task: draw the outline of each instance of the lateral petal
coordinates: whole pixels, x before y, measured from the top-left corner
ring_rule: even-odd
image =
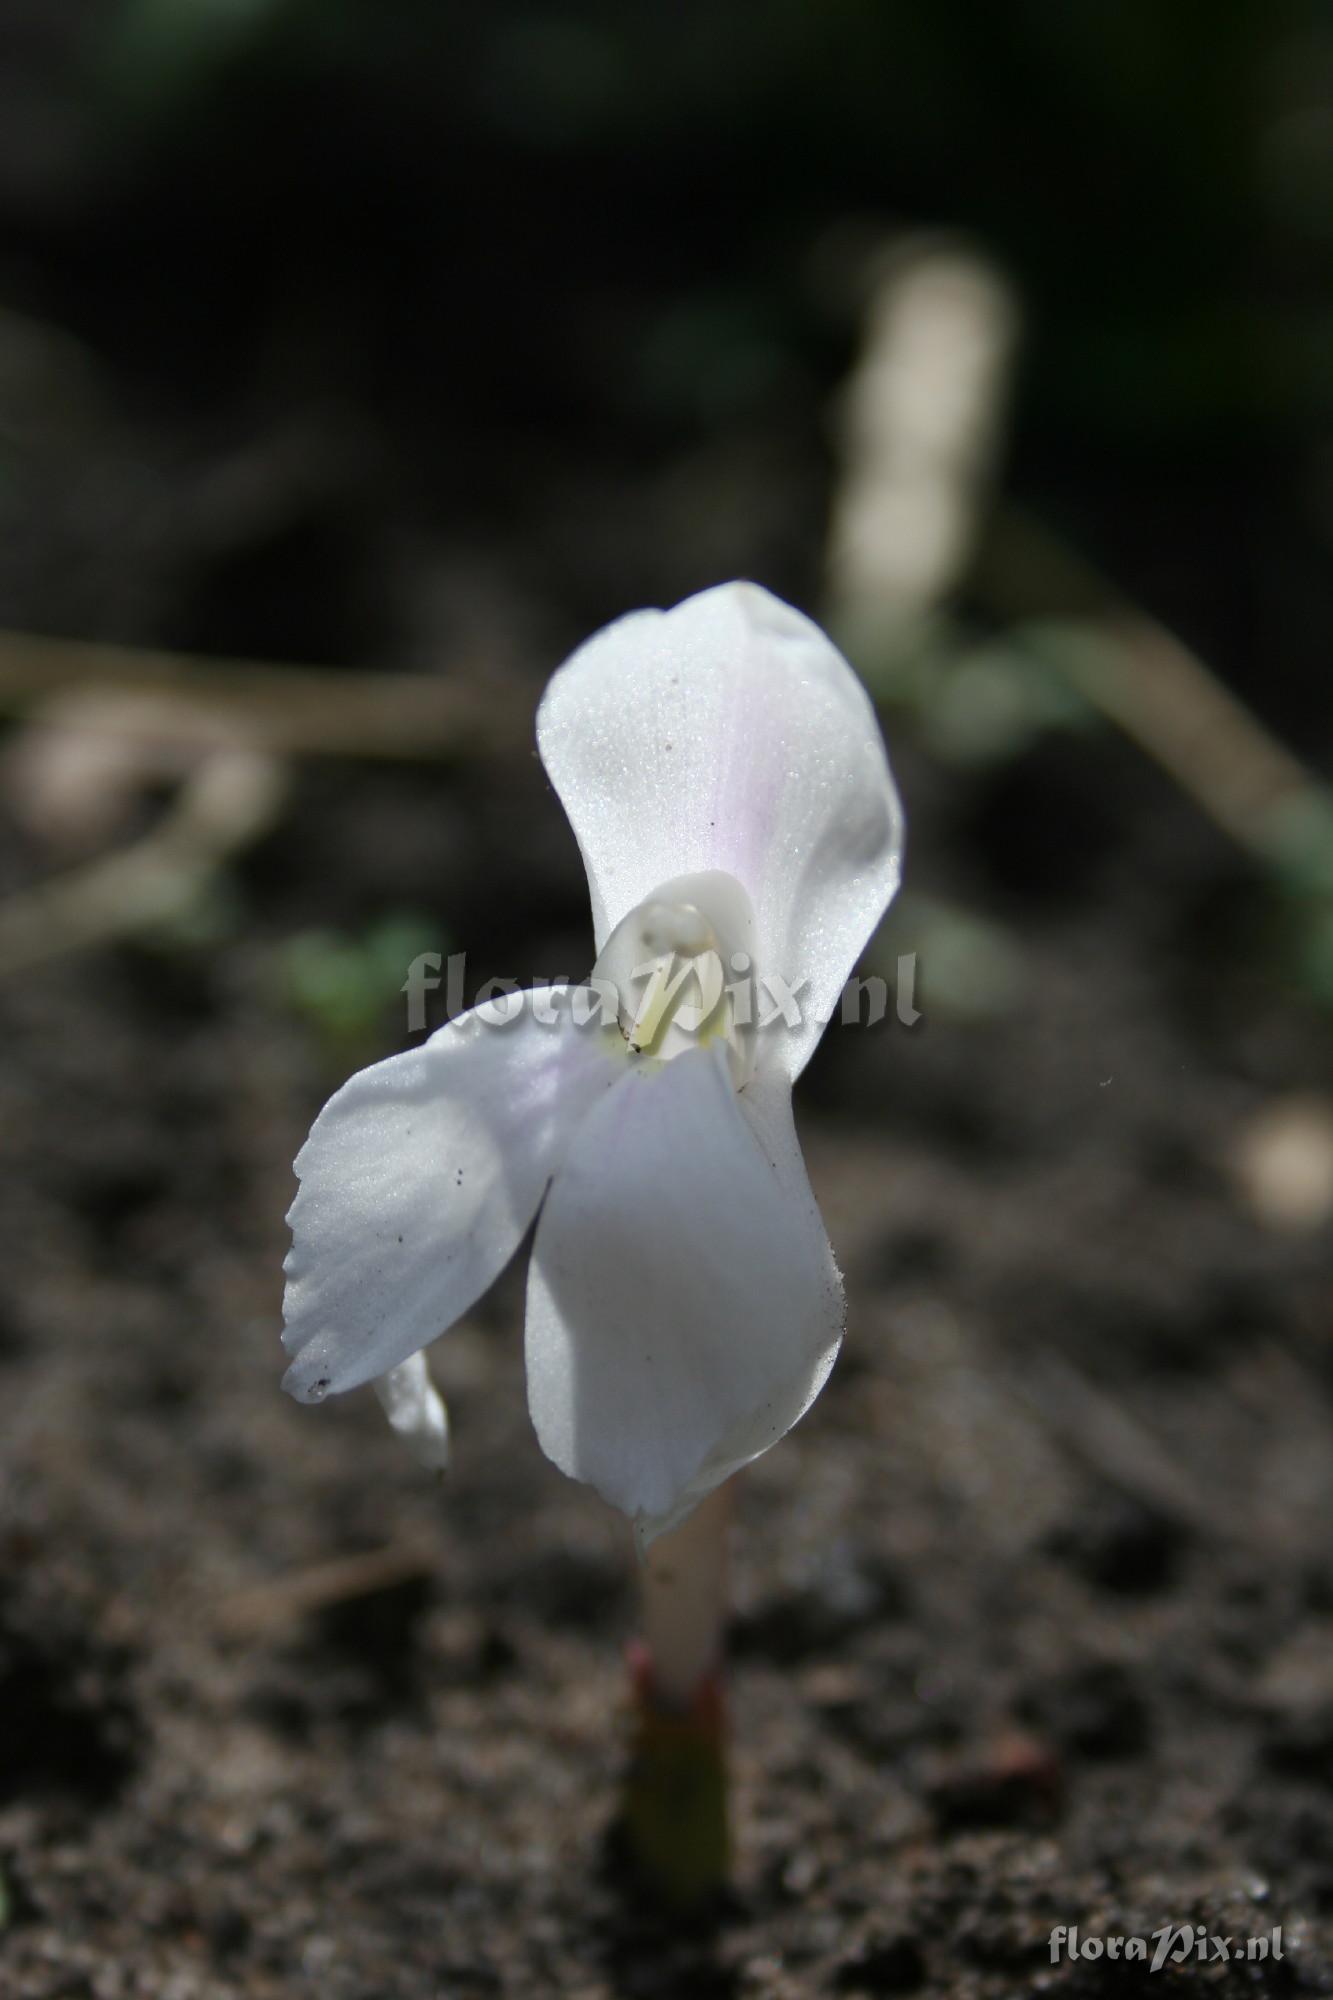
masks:
[[[516,1249],[582,1116],[624,1070],[596,1029],[574,1027],[561,988],[540,988],[516,997],[515,1018],[496,1026],[480,1008],[439,1029],[422,1047],[389,1058],[353,1076],[325,1106],[295,1164],[301,1187],[288,1218],[294,1240],[285,1264],[284,1343],[293,1359],[283,1386],[301,1400],[316,1401],[384,1375],[435,1339],[485,1292]],[[543,1022],[536,1010],[549,1008],[555,1019]]]

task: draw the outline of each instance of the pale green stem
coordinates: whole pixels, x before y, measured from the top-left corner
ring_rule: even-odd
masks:
[[[704,1682],[721,1669],[728,1596],[727,1546],[732,1509],[730,1481],[708,1495],[682,1524],[651,1543],[643,1565],[642,1590],[643,1634],[650,1658],[654,1693],[663,1706],[688,1709]]]
[[[639,1881],[661,1905],[683,1913],[712,1904],[726,1886],[730,1853],[725,1716],[722,1689],[723,1638],[727,1605],[727,1541],[731,1498],[726,1485],[709,1496],[683,1524],[651,1545],[643,1564],[643,1641],[630,1648],[635,1728],[624,1798],[623,1824]]]

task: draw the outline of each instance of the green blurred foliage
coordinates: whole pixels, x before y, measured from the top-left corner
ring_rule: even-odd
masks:
[[[1049,731],[1093,728],[1097,719],[1075,687],[1026,628],[1021,626],[982,643],[961,647],[931,679],[920,703],[924,739],[946,761],[967,764],[995,763],[1016,756]]]
[[[1275,816],[1270,835],[1270,849],[1276,883],[1285,898],[1289,957],[1306,992],[1323,1008],[1333,1009],[1333,797],[1311,793],[1295,803],[1284,806]]]
[[[1302,900],[1326,900],[1333,904],[1333,800],[1326,796],[1306,796],[1294,804],[1285,805],[1274,818],[1270,834],[1271,851],[1279,882],[1289,895]]]
[[[924,1019],[944,1018],[964,1023],[979,1022],[1008,1013],[1021,1002],[1026,967],[1020,945],[1010,930],[969,909],[944,899],[906,892],[898,898],[864,956],[868,969],[894,987],[900,954],[915,953],[918,962],[915,1001]]]
[[[277,989],[284,1003],[311,1027],[335,1069],[351,1058],[370,1055],[376,1049],[387,1016],[398,1001],[411,962],[422,953],[441,950],[437,926],[416,914],[398,913],[386,917],[355,936],[330,929],[311,929],[288,939],[275,951]]]
[[[982,635],[956,614],[934,613],[874,642],[857,643],[856,635],[842,635],[877,702],[914,716],[923,742],[944,762],[961,766],[984,766],[1016,757],[1050,731],[1090,731],[1102,726],[1101,718],[1079,692],[1075,670],[1077,659],[1102,643],[1091,630],[1070,622],[1022,621],[1002,631]]]
[[[94,53],[100,88],[123,117],[151,123],[169,120],[187,111],[197,95],[214,84],[234,60],[262,42],[283,16],[293,13],[292,0],[119,0],[109,11]]]

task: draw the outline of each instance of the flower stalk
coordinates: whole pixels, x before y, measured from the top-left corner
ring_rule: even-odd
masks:
[[[675,1911],[697,1910],[717,1898],[727,1883],[730,1858],[726,1716],[723,1689],[724,1641],[728,1596],[728,1551],[732,1482],[712,1491],[681,1525],[656,1539],[645,1552],[642,1574],[642,1637],[629,1648],[634,1733],[625,1789],[623,1821],[630,1857],[638,1877],[663,1905]]]

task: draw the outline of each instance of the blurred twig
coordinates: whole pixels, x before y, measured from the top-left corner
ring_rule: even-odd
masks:
[[[287,755],[325,755],[417,760],[510,751],[530,737],[531,711],[478,684],[422,674],[367,673],[210,658],[0,630],[0,710],[19,714],[45,704],[62,691],[97,688],[152,694],[177,710],[181,728],[214,737],[222,726],[254,748]]]
[[[887,250],[866,307],[862,352],[843,395],[840,422],[843,467],[829,522],[828,576],[836,623],[850,642],[907,629],[924,617],[954,585],[967,564],[990,488],[1021,319],[1013,288],[994,265],[962,241],[916,237]]]
[[[1083,697],[1136,741],[1227,834],[1266,862],[1282,858],[1286,829],[1299,811],[1327,809],[1326,789],[1178,637],[1123,595],[1087,561],[1011,502],[998,509],[975,567],[973,584],[988,606],[1007,615],[1029,616],[1035,611],[1079,618],[1101,644],[1061,647],[1054,657]]]
[[[207,755],[183,781],[170,807],[150,833],[129,847],[10,897],[0,908],[0,976],[13,975],[67,953],[165,923],[187,911],[221,863],[259,838],[276,819],[286,793],[286,772],[280,760],[238,747]]]
[[[307,754],[412,761],[513,754],[528,738],[531,722],[528,704],[506,699],[504,691],[422,675],[368,674],[223,660],[0,631],[0,710],[24,716],[41,728],[85,732],[107,739],[173,741],[184,771],[172,803],[150,833],[123,851],[102,857],[17,895],[0,906],[0,976],[169,921],[188,911],[222,863],[260,838],[277,819],[288,789],[284,759]]]
[[[434,1573],[439,1555],[424,1544],[402,1543],[335,1559],[288,1574],[238,1592],[224,1599],[217,1608],[216,1625],[222,1636],[232,1639],[258,1638],[315,1613],[376,1594]]]
[[[1254,1540],[1247,1514],[1230,1506],[1212,1487],[1206,1493],[1186,1472],[1180,1461],[1137,1420],[1124,1403],[1086,1376],[1068,1358],[1049,1353],[1024,1370],[1022,1383],[1012,1385],[1025,1404],[1042,1418],[1050,1436],[1118,1491],[1164,1516],[1206,1534],[1221,1534],[1236,1543]]]
[[[1052,533],[1009,501],[990,502],[991,474],[1017,342],[1019,310],[1002,275],[966,245],[929,243],[897,251],[882,268],[866,309],[862,353],[845,395],[841,479],[832,508],[829,548],[830,619],[857,658],[899,654],[957,585],[1005,621],[1067,620],[1066,643],[1050,648],[1050,660],[1085,702],[1125,731],[1230,836],[1254,855],[1327,893],[1333,859],[1333,796],[1185,644]]]

